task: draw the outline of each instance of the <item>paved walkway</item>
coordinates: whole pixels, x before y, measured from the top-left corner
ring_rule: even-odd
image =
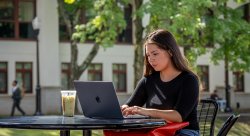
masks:
[[[232,112],[230,113],[219,113],[218,112],[217,117],[227,117],[233,114],[237,115],[240,114],[241,117],[250,117],[250,113],[237,113]]]
[[[240,122],[246,123],[250,125],[250,111],[248,110],[244,111],[237,111],[226,113],[222,112],[218,112],[217,117],[218,118],[224,120],[226,120],[229,116],[233,114],[237,115],[240,114],[240,118],[237,120]]]

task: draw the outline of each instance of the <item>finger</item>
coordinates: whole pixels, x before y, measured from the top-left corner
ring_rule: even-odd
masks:
[[[126,105],[122,105],[121,107],[121,111],[123,111],[130,106]]]
[[[125,117],[128,113],[128,108],[124,108],[122,111],[122,113]]]
[[[132,114],[133,107],[129,107],[127,108],[122,111],[123,115],[127,116],[128,115]]]
[[[133,106],[132,111],[133,114],[138,114],[139,108],[138,106]]]

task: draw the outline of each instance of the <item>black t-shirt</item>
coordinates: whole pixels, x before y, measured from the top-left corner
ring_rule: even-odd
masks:
[[[130,106],[135,106],[133,105],[142,106],[145,104],[147,108],[152,108],[164,110],[175,110],[179,112],[181,116],[183,121],[187,121],[191,124],[184,128],[188,129],[199,130],[199,127],[197,119],[197,108],[199,92],[199,87],[197,77],[192,74],[188,72],[183,72],[176,77],[172,80],[168,82],[164,82],[160,79],[160,75],[159,71],[141,79],[137,85],[135,91],[126,104]]]

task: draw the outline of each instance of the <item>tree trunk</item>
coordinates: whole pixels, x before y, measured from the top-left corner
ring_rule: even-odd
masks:
[[[91,50],[85,59],[79,67],[78,70],[78,74],[81,75],[87,68],[97,54],[99,50],[100,47],[101,46],[96,43],[95,42]]]
[[[77,61],[78,63],[78,52],[77,45],[75,41],[71,42],[71,72],[72,72],[70,78],[70,88],[73,88],[73,82],[74,80],[78,80],[82,74],[87,68],[97,54],[99,50],[99,46],[100,47],[98,44],[94,44],[91,50],[85,59],[82,63],[82,64],[78,66]]]
[[[134,31],[133,29],[134,35],[133,34],[134,40],[133,39],[134,50],[135,48],[134,53],[134,87],[136,86],[137,82],[141,79],[143,72],[143,48],[142,41],[143,31],[144,29],[142,25],[142,18],[138,16],[135,16],[133,20]],[[141,7],[143,0],[134,0],[133,3],[133,13],[139,9]]]
[[[225,65],[224,63],[225,67],[225,90],[226,104],[225,112],[231,112],[232,110],[230,104],[230,90],[229,81],[229,77],[228,62],[228,56],[226,55],[229,55],[225,53],[224,56],[225,54],[225,60],[224,61]]]
[[[224,55],[225,59],[224,57],[225,73],[225,89],[226,105],[225,112],[231,112],[232,110],[230,104],[230,93],[229,78],[229,58],[228,60],[229,54],[229,48],[230,42],[228,43],[229,42],[225,42],[224,45],[225,46],[224,51]],[[226,10],[222,13],[224,14],[224,18],[226,19],[228,15],[227,16],[227,12]],[[225,1],[224,6],[225,10],[227,6],[226,2]]]
[[[79,72],[78,63],[77,65],[78,59],[78,52],[77,43],[75,41],[71,41],[71,45],[70,46],[71,52],[70,65],[71,69],[70,82],[70,89],[71,89],[75,88],[73,86],[73,82],[75,79],[79,79],[80,76],[78,70]]]

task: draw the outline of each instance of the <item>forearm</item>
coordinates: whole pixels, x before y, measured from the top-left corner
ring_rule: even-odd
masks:
[[[146,108],[135,106],[130,107],[126,105],[123,105],[121,108],[123,115],[128,116],[126,115],[134,114],[138,114],[148,116],[155,118],[160,118],[164,119],[169,122],[181,122],[183,121],[181,115],[175,110],[160,110],[156,109]]]
[[[182,118],[178,111],[174,110],[165,110],[149,109],[145,109],[145,113],[149,115],[146,115],[154,118],[160,118],[164,119],[169,122],[182,122]]]

